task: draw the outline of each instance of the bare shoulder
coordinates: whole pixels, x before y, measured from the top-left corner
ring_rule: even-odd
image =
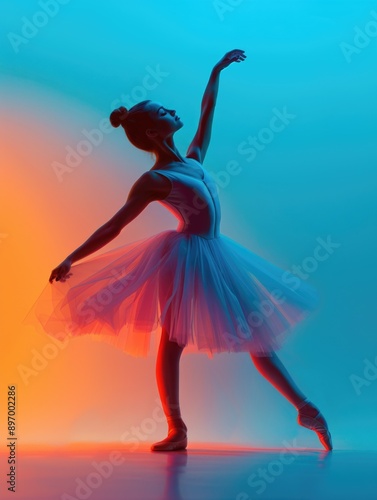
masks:
[[[195,145],[195,143],[192,143],[188,149],[186,157],[189,158],[193,159],[199,162],[200,163],[202,163],[202,152],[199,146]]]
[[[160,175],[157,171],[149,170],[141,175],[134,184],[131,191],[135,195],[139,195],[146,196],[152,200],[157,199],[162,199],[166,197],[171,191],[172,185],[171,181],[167,177]]]

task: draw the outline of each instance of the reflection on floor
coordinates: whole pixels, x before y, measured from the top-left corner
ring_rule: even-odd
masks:
[[[150,452],[148,444],[135,450],[126,449],[118,443],[113,444],[81,445],[51,448],[25,448],[18,452],[17,458],[16,495],[6,491],[4,478],[9,470],[4,453],[0,455],[2,475],[0,485],[0,497],[27,500],[70,500],[75,499],[108,500],[197,500],[248,500],[253,498],[299,500],[313,499],[372,500],[377,499],[377,452],[343,450],[330,452],[294,448],[272,449],[232,448],[195,443],[191,443],[188,450],[177,452]]]

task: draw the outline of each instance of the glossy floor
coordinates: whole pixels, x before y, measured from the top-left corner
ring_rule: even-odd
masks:
[[[377,452],[343,450],[330,452],[325,452],[287,447],[283,449],[268,449],[234,448],[191,443],[189,450],[178,452],[150,452],[147,444],[133,451],[118,444],[78,445],[67,447],[45,448],[24,448],[17,456],[16,493],[12,497],[22,499],[55,500],[89,499],[94,500],[150,500],[182,500],[201,499],[247,500],[253,498],[298,500],[357,499],[377,499]],[[0,497],[11,498],[11,492],[5,492],[4,481],[5,473],[2,472]],[[7,469],[6,456],[1,454],[1,470]]]

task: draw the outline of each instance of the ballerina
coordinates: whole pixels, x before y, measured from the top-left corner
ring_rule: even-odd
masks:
[[[181,415],[179,400],[179,367],[181,355],[185,347],[190,345],[211,355],[217,352],[248,352],[257,369],[298,411],[297,423],[315,431],[326,450],[332,450],[331,436],[325,419],[320,411],[296,385],[275,352],[294,326],[317,306],[317,293],[311,286],[263,259],[220,232],[221,213],[216,184],[203,166],[209,143],[221,71],[232,63],[245,61],[246,56],[243,50],[235,49],[225,54],[212,70],[202,101],[199,126],[185,156],[181,155],[174,143],[173,134],[184,126],[176,111],[151,100],[140,102],[128,110],[122,106],[110,113],[110,122],[115,127],[122,126],[130,142],[136,147],[155,155],[155,162],[151,169],[139,177],[130,190],[126,203],[117,213],[51,272],[49,282],[60,288],[47,315],[39,314],[39,320],[50,335],[64,334],[72,336],[92,333],[134,356],[147,354],[151,332],[156,330],[156,324],[161,327],[161,336],[157,354],[156,375],[158,388],[168,427],[168,437],[150,447],[154,451],[184,450],[187,446],[187,427]],[[158,201],[175,215],[179,223],[177,229],[165,231],[146,239],[128,244],[80,264],[73,265],[110,242],[153,201]]]

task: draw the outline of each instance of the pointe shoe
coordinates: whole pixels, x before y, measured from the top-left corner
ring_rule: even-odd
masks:
[[[183,422],[179,422],[175,427],[175,425],[171,427],[168,433],[168,437],[161,441],[153,444],[151,447],[151,451],[175,451],[182,450],[186,449],[187,445],[187,428]],[[175,436],[178,432],[180,435],[179,439]],[[168,418],[169,423],[174,419]]]
[[[331,435],[329,431],[325,420],[321,412],[319,410],[315,416],[311,416],[300,413],[303,410],[299,409],[299,414],[297,420],[300,425],[316,432],[321,443],[326,450],[330,451],[333,449]]]

